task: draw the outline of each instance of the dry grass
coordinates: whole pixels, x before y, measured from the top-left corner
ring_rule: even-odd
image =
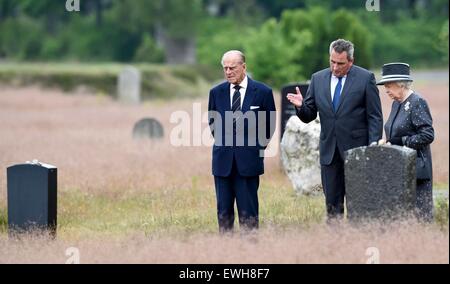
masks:
[[[215,199],[211,169],[211,147],[172,147],[169,142],[169,134],[174,125],[169,122],[170,114],[178,109],[192,112],[192,102],[200,102],[205,111],[207,99],[172,101],[152,101],[140,106],[123,106],[105,96],[79,94],[63,95],[58,90],[41,90],[35,87],[19,88],[0,86],[0,212],[0,263],[23,262],[42,262],[63,263],[67,258],[64,253],[68,246],[80,247],[82,262],[215,263],[364,263],[367,258],[365,251],[367,247],[374,246],[380,248],[382,263],[448,263],[448,206],[443,228],[432,226],[427,227],[413,223],[385,228],[357,229],[344,224],[339,230],[323,226],[323,197],[301,198],[295,196],[288,180],[281,170],[278,156],[266,159],[266,174],[262,177],[260,193],[262,230],[257,237],[235,237],[223,238],[216,235]],[[8,240],[5,233],[6,199],[6,167],[32,159],[36,159],[58,166],[59,214],[58,240],[54,241],[32,237],[20,241]],[[435,182],[448,187],[449,138],[448,117],[448,82],[431,84],[419,83],[416,88],[428,100],[433,115],[437,138],[432,145]],[[131,134],[134,123],[144,117],[156,117],[165,127],[165,138],[161,141],[134,141]],[[384,114],[388,115],[391,102],[382,94]],[[272,146],[277,147],[279,137],[275,137]]]
[[[448,234],[438,230],[434,227],[425,227],[414,222],[406,222],[387,225],[372,224],[359,228],[344,224],[334,227],[316,225],[306,229],[300,227],[284,229],[271,227],[261,230],[258,234],[225,236],[214,234],[197,234],[166,237],[162,238],[150,236],[139,233],[130,235],[125,238],[116,238],[112,237],[107,239],[95,237],[76,241],[59,240],[53,241],[45,237],[28,237],[18,240],[0,237],[0,263],[65,263],[69,258],[65,253],[68,248],[74,247],[78,249],[81,263],[276,263],[355,263],[363,264],[373,259],[373,252],[367,249],[374,247],[379,250],[379,263],[449,263],[449,247]]]
[[[196,147],[172,147],[169,142],[169,132],[176,125],[169,122],[170,114],[178,109],[192,112],[192,101],[169,102],[155,101],[139,106],[124,106],[112,101],[108,98],[82,95],[63,96],[57,91],[41,91],[31,88],[17,90],[2,87],[0,99],[0,130],[8,135],[2,135],[0,142],[0,164],[3,169],[11,165],[34,159],[56,165],[58,169],[59,187],[63,189],[77,189],[90,192],[118,192],[144,190],[159,188],[172,189],[190,185],[193,177],[202,185],[212,185],[211,166],[211,148],[206,146]],[[164,140],[155,142],[145,141],[134,141],[131,134],[134,123],[144,117],[153,117],[161,121],[166,131]],[[271,158],[267,160],[269,174],[278,171],[278,158]],[[5,171],[3,171],[0,193],[5,194]],[[206,110],[206,99],[201,99],[203,110]]]
[[[212,184],[210,169],[211,151],[209,147],[171,147],[168,139],[170,131],[175,125],[170,123],[170,114],[178,109],[192,112],[192,100],[173,102],[155,101],[139,106],[123,106],[111,101],[110,97],[80,95],[62,96],[59,91],[43,90],[33,88],[15,89],[1,86],[0,101],[0,128],[3,134],[0,140],[0,166],[4,169],[8,166],[36,158],[55,165],[59,168],[59,189],[77,189],[90,192],[118,192],[154,189],[159,188],[173,189],[189,185],[194,177],[201,186],[208,186]],[[436,140],[432,145],[435,183],[448,184],[449,144],[448,111],[448,83],[444,85],[420,85],[416,88],[428,100],[433,114],[436,131]],[[160,142],[132,141],[131,133],[134,123],[140,119],[148,116],[156,118],[162,122],[166,131],[165,140]],[[278,157],[266,158],[266,173],[263,177],[263,182],[288,186],[289,182],[281,173]],[[384,114],[388,115],[391,102],[382,94]],[[0,193],[2,197],[5,193],[5,170],[1,174]],[[207,100],[203,98],[198,100],[205,111]],[[277,146],[279,138],[275,136],[273,146]]]

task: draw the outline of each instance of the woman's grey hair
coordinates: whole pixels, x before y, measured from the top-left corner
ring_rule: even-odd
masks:
[[[334,41],[330,44],[330,46],[329,51],[331,56],[331,54],[333,50],[338,53],[347,52],[347,59],[352,61],[353,60],[354,52],[354,46],[352,42],[342,39],[338,39]]]
[[[409,90],[412,84],[412,82],[410,81],[396,81],[397,86],[401,88],[405,88],[405,89]]]

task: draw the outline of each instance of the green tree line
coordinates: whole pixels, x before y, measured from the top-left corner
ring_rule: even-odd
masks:
[[[249,68],[254,77],[278,86],[289,81],[296,81],[309,78],[310,74],[328,65],[328,44],[339,36],[355,42],[356,64],[369,68],[376,68],[389,61],[404,61],[423,67],[444,66],[448,64],[448,0],[402,0],[380,1],[380,11],[368,12],[364,1],[358,0],[159,0],[80,0],[81,12],[69,12],[65,10],[66,0],[0,0],[0,60],[19,61],[141,62],[158,63],[184,63],[217,66],[224,51],[231,49],[242,49],[248,56]]]

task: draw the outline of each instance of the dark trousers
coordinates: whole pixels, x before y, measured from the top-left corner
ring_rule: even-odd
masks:
[[[432,184],[432,180],[417,180],[416,189],[416,215],[419,220],[425,222],[433,222],[433,201]]]
[[[342,217],[344,213],[345,180],[344,173],[344,162],[339,153],[337,147],[332,161],[330,165],[321,165],[321,177],[325,198],[326,203],[326,207],[328,218],[338,217]]]
[[[240,228],[245,230],[256,229],[258,228],[258,197],[257,193],[259,185],[259,176],[250,177],[246,177],[239,175],[235,161],[234,160],[230,176],[224,177],[214,176],[215,182],[217,205],[217,210],[219,229],[221,233],[232,231],[235,217],[234,210],[234,202],[236,201],[238,211]]]

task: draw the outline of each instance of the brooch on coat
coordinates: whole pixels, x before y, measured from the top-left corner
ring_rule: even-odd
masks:
[[[407,102],[406,103],[404,107],[404,110],[407,111],[410,109],[410,102],[409,101]]]

